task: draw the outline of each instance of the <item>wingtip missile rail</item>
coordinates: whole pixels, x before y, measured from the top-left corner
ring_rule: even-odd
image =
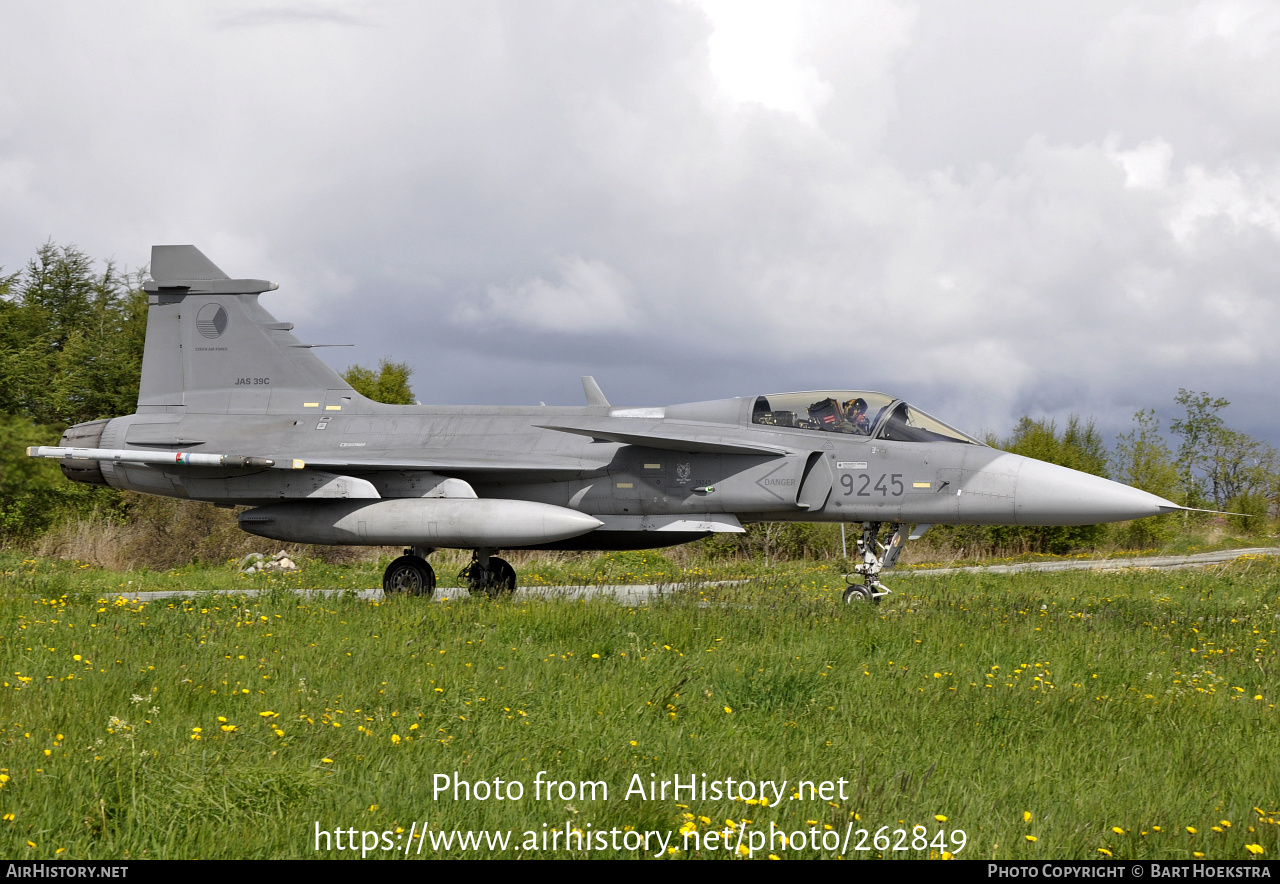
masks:
[[[305,461],[296,459],[278,459],[256,456],[166,451],[150,449],[102,449],[44,446],[32,446],[27,448],[27,456],[44,458],[107,461],[126,463],[234,468],[304,469],[306,465]]]

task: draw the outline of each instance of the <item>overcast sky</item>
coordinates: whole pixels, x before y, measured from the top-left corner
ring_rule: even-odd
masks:
[[[1155,407],[1167,428],[1179,386],[1229,398],[1228,423],[1280,444],[1280,5],[1265,2],[1141,3],[673,2],[149,3],[6,1],[0,9],[0,266],[16,271],[49,239],[134,269],[147,263],[152,243],[194,243],[231,275],[279,281],[262,303],[309,342],[356,344],[318,352],[337,368],[386,356],[412,364],[416,395],[427,403],[581,404],[580,374],[594,374],[613,404],[648,405],[800,389],[877,389],[901,396],[965,430],[1007,432],[1019,416],[1094,415],[1110,443],[1138,408]]]

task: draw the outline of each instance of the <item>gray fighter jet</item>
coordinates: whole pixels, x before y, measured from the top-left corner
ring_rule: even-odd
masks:
[[[1170,501],[1102,478],[993,449],[894,396],[871,391],[831,390],[747,396],[659,407],[612,407],[592,377],[582,378],[587,404],[581,407],[381,405],[360,395],[259,304],[259,294],[278,288],[267,280],[231,279],[192,245],[153,247],[144,359],[136,414],[71,426],[57,447],[29,448],[31,456],[58,458],[68,479],[153,494],[249,508],[238,517],[244,531],[292,543],[405,546],[405,553],[385,570],[384,590],[430,595],[436,578],[426,556],[439,547],[475,550],[464,576],[472,590],[496,594],[515,590],[516,572],[494,552],[520,549],[623,550],[680,544],[757,521],[861,522],[855,578],[844,599],[876,601],[888,592],[878,575],[894,565],[906,540],[917,538],[933,524],[1071,525],[1135,519],[1183,509]]]

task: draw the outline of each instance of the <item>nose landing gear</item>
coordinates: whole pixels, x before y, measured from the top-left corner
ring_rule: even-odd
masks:
[[[854,568],[854,576],[845,578],[849,585],[843,594],[844,603],[869,602],[877,605],[881,599],[892,591],[879,580],[879,573],[895,565],[907,538],[903,525],[896,523],[890,524],[887,544],[880,544],[879,537],[882,522],[866,522],[857,543],[857,550],[860,561]],[[855,582],[860,577],[862,582]]]

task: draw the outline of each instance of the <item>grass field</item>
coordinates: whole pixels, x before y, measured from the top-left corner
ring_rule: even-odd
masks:
[[[811,846],[845,839],[847,857],[1072,858],[1280,857],[1279,562],[1249,558],[1229,567],[1186,571],[891,577],[896,594],[877,607],[839,605],[843,582],[833,564],[688,568],[689,589],[646,607],[551,599],[361,602],[349,596],[302,598],[285,589],[375,586],[378,568],[309,566],[295,575],[242,578],[225,568],[119,573],[9,556],[0,593],[0,848],[11,858],[271,857],[360,856],[338,843],[375,844],[370,856],[664,856],[732,857],[740,833],[801,833],[751,852],[757,857],[835,855]],[[658,556],[635,555],[521,568],[521,583],[675,580],[683,572]],[[522,785],[520,800],[463,800],[435,792],[437,776],[461,779]],[[281,589],[252,598],[217,595],[131,604],[112,595],[123,589]],[[733,797],[626,795],[673,777],[735,783]],[[441,846],[453,831],[510,832],[508,848]],[[551,849],[540,838],[567,828],[607,840]],[[759,801],[761,780],[782,788],[781,800]],[[668,833],[644,848],[625,833]]]

